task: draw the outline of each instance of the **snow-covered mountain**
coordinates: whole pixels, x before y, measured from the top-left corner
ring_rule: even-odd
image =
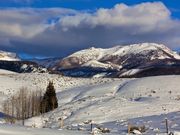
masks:
[[[180,74],[180,55],[166,47],[166,46],[162,44],[150,43],[143,43],[139,44],[136,44],[124,46],[117,46],[110,48],[105,49],[101,48],[94,48],[94,47],[76,52],[62,59],[58,58],[53,58],[41,60],[30,60],[33,62],[27,61],[20,61],[16,54],[7,52],[1,52],[0,55],[1,56],[0,63],[0,68],[13,71],[22,73],[23,72],[44,72],[44,69],[48,69],[50,72],[57,73],[62,73],[67,76],[84,77],[100,77],[98,76],[107,77],[139,77],[159,75],[165,75]]]
[[[180,55],[175,52],[171,50],[164,45],[163,44],[149,43],[143,43],[139,44],[135,44],[126,46],[117,46],[110,48],[106,49],[98,48],[94,48],[94,47],[76,52],[69,56],[61,60],[55,62],[55,65],[51,64],[51,67],[53,70],[62,72],[66,75],[75,76],[92,76],[102,74],[119,77],[128,76],[133,75],[153,67],[161,66],[166,67],[170,65],[174,65],[179,66],[180,64]],[[180,71],[178,71],[179,75]]]
[[[1,61],[0,59],[0,69],[2,69],[15,72],[20,73],[36,73],[34,72],[40,73],[49,72],[47,69],[41,66],[34,62],[26,61]]]
[[[39,72],[41,73],[48,72],[47,69],[41,66],[34,62],[28,61],[24,61],[20,59],[16,53],[1,51],[0,52],[0,69],[2,69],[15,72],[22,73],[26,73]]]
[[[59,134],[79,135],[90,134],[91,122],[92,122],[93,132],[101,135],[103,129],[109,129],[109,135],[126,135],[128,126],[129,124],[137,126],[145,125],[146,132],[142,134],[151,135],[157,134],[162,135],[166,135],[165,122],[165,118],[168,118],[169,125],[169,129],[176,135],[180,134],[180,108],[179,104],[180,98],[180,84],[179,86],[180,75],[160,76],[140,78],[76,78],[64,76],[57,74],[44,73],[44,74],[37,73],[37,69],[41,69],[37,63],[28,61],[7,61],[0,60],[0,112],[3,112],[3,102],[8,100],[8,98],[14,95],[17,91],[23,87],[27,87],[27,91],[35,91],[40,89],[45,91],[49,80],[53,81],[58,100],[59,107],[53,111],[25,120],[25,127],[19,126],[20,121],[16,121],[15,125],[3,124],[9,122],[0,117],[0,134],[4,135],[23,134],[35,134],[39,135],[44,134],[50,134],[54,135]],[[46,60],[40,64],[51,67],[52,69],[61,71],[65,73],[68,72],[72,74],[77,75],[76,73],[85,71],[82,75],[94,72],[96,76],[103,73],[107,75],[109,72],[109,74],[123,77],[124,76],[128,77],[133,75],[140,76],[156,75],[168,73],[171,74],[180,74],[180,56],[163,45],[153,44],[139,44],[122,47],[118,46],[109,49],[93,48],[88,49],[77,52],[61,60],[56,59]],[[60,128],[60,118],[63,119],[64,126]],[[16,71],[11,73],[9,70]],[[67,61],[71,59],[76,61]],[[15,73],[20,72],[21,74]]]
[[[20,59],[16,53],[9,52],[1,51],[0,52],[0,60],[9,61],[20,61]]]
[[[45,67],[50,69],[51,68],[59,62],[60,62],[61,59],[59,58],[46,58],[44,59],[34,59],[28,60],[36,63],[37,63],[41,66]]]

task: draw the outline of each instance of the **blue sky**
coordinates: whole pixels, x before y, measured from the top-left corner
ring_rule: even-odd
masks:
[[[174,50],[180,49],[180,0],[164,0],[160,1],[150,0],[0,0],[0,50],[11,51],[21,54],[24,57],[35,57],[39,56],[48,57],[63,57],[75,51],[93,46],[102,48],[111,47],[115,45],[123,45],[136,43],[149,42],[161,43],[166,45],[170,48]]]
[[[138,4],[144,2],[151,2],[160,1],[164,3],[172,12],[173,17],[180,18],[180,1],[178,0],[2,0],[0,2],[0,7],[27,7],[40,8],[59,7],[70,8],[78,10],[93,10],[104,7],[105,8],[110,8],[114,6],[115,4],[120,3],[124,3],[130,5]]]

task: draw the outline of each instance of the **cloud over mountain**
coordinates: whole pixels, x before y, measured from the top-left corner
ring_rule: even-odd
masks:
[[[74,51],[92,46],[99,47],[109,47],[113,46],[117,44],[124,44],[144,42],[153,42],[162,43],[174,49],[179,47],[180,43],[179,34],[180,36],[180,20],[176,20],[171,18],[171,12],[163,3],[159,2],[152,3],[144,3],[136,5],[130,6],[123,4],[116,4],[113,8],[109,9],[100,8],[95,11],[78,11],[70,9],[56,8],[32,9],[34,8],[24,9],[22,8],[18,9],[16,8],[0,9],[0,48],[7,50],[13,50],[18,52],[22,52],[34,55],[59,56],[63,56],[68,54]]]

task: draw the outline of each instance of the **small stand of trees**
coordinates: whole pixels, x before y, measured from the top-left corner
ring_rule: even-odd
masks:
[[[47,85],[46,91],[44,95],[42,100],[41,101],[41,106],[40,111],[41,113],[45,113],[53,110],[58,107],[58,101],[56,95],[55,89],[53,83],[54,82],[49,82],[48,87]]]
[[[33,117],[50,111],[53,110],[58,107],[58,101],[56,97],[56,93],[53,84],[53,82],[49,82],[44,96],[42,90],[30,91],[25,87],[20,88],[20,89],[17,93],[6,100],[3,104],[3,111],[6,115],[8,118],[13,119],[22,120],[22,124],[24,125],[24,121],[25,119]]]

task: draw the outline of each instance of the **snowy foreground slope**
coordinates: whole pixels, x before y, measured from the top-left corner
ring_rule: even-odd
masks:
[[[0,75],[0,90],[1,102],[20,88],[25,86],[31,90],[42,89],[44,90],[49,80],[53,80],[57,91],[59,106],[57,109],[42,116],[38,116],[25,121],[26,128],[8,125],[0,125],[0,135],[13,135],[20,134],[35,135],[43,134],[47,131],[45,135],[49,133],[50,135],[63,134],[67,135],[70,134],[74,135],[79,134],[90,134],[90,125],[86,123],[89,119],[93,121],[93,128],[98,126],[110,129],[110,134],[120,134],[124,135],[127,134],[127,127],[128,123],[135,125],[145,125],[148,131],[144,134],[151,135],[159,133],[163,135],[165,132],[165,118],[167,117],[169,121],[169,126],[171,131],[180,131],[180,83],[180,76],[163,76],[149,77],[137,79],[126,79],[98,78],[76,78],[64,77],[59,75],[41,74],[33,73],[35,74],[10,74],[9,73]],[[62,130],[58,130],[60,124],[58,118],[64,118],[64,127]],[[45,128],[47,129],[31,129],[32,126],[39,128]],[[51,130],[47,128],[52,128]]]
[[[14,126],[6,124],[1,124],[0,127],[0,135],[84,135],[88,134],[87,132],[83,132],[73,131],[63,130],[63,131],[61,130],[44,129],[43,130],[41,129],[30,128],[28,127]]]

